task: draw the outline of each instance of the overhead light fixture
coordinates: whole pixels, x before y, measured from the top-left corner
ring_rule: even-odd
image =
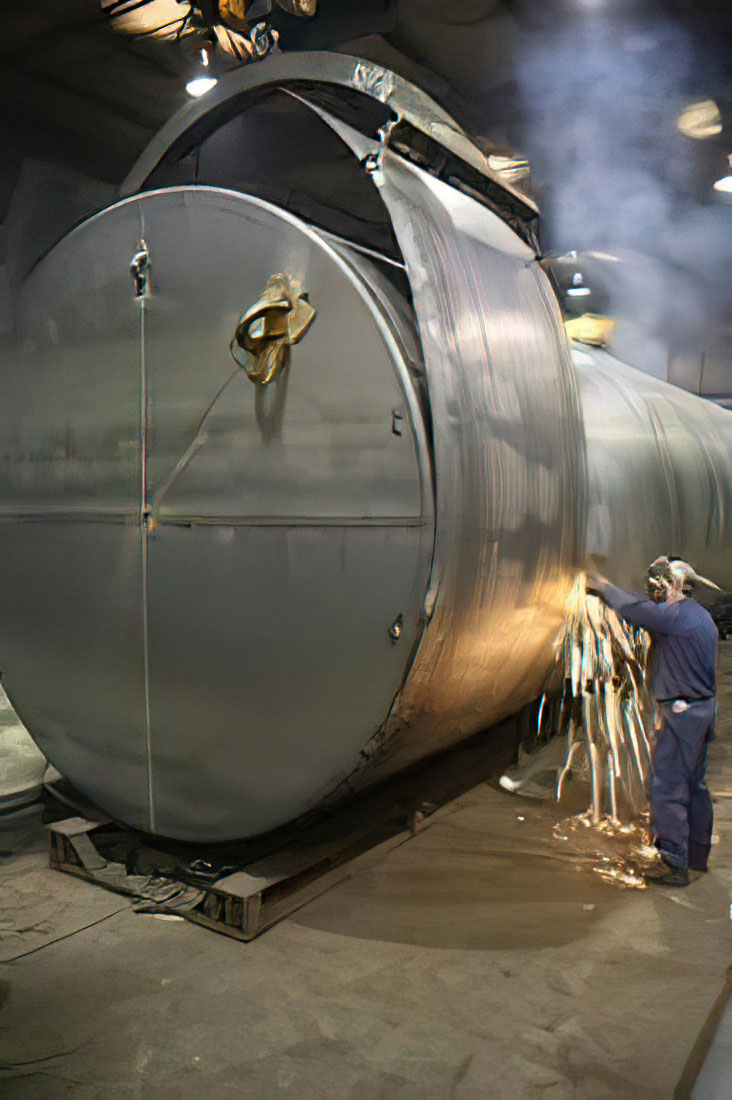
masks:
[[[98,0],[104,14],[116,31],[136,37],[187,43],[208,32],[218,51],[239,64],[261,59],[277,47],[278,32],[269,25],[277,7],[293,16],[309,19],[317,15],[317,0],[194,0]],[[194,85],[193,97],[204,94]],[[337,21],[340,16],[328,14],[327,20]]]
[[[579,271],[575,271],[572,277],[572,284],[566,291],[567,295],[575,297],[588,295],[592,292],[589,287],[583,285],[583,274]]]
[[[714,136],[722,132],[723,126],[720,109],[714,100],[709,99],[690,104],[683,110],[677,121],[677,128],[688,137],[699,140]]]
[[[732,193],[732,171],[718,180],[713,185],[714,190],[724,193]],[[732,154],[728,158],[728,164],[731,170],[732,170]]]
[[[190,80],[186,85],[186,91],[191,97],[198,98],[210,91],[217,83],[217,79],[204,71],[209,68],[212,50],[212,46],[208,48],[204,47],[200,51],[200,56],[201,70],[200,74]]]
[[[618,256],[608,253],[597,251],[590,251],[584,254],[589,258],[602,261],[602,262],[615,263],[620,263],[621,261]]]

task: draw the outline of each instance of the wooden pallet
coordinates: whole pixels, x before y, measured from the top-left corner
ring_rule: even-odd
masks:
[[[413,832],[404,829],[396,833],[390,825],[380,831],[387,835],[380,841],[374,828],[340,845],[329,845],[325,852],[318,843],[309,848],[286,849],[270,857],[196,888],[162,866],[156,878],[179,883],[193,894],[195,903],[189,907],[169,906],[163,901],[158,906],[160,912],[174,912],[188,920],[242,940],[251,940],[289,914],[349,876],[353,861],[364,854],[380,855],[410,838]],[[149,876],[125,872],[121,865],[106,860],[95,843],[106,831],[119,829],[113,822],[73,817],[48,825],[50,836],[50,865],[53,869],[74,875],[109,890],[145,901],[146,895],[142,884]],[[146,850],[154,855],[154,840]],[[160,852],[160,864],[166,862]]]
[[[51,867],[119,893],[145,900],[152,874],[157,884],[177,884],[181,893],[174,905],[159,904],[159,911],[177,912],[185,919],[247,942],[347,877],[367,860],[378,858],[428,826],[455,798],[498,773],[516,758],[517,726],[513,720],[477,736],[411,774],[392,781],[310,821],[237,845],[197,845],[167,842],[129,830],[109,820],[72,817],[49,824]],[[204,873],[197,870],[202,864],[211,870]]]

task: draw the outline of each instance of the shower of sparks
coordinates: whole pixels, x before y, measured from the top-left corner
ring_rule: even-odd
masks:
[[[644,887],[643,870],[657,860],[657,851],[650,846],[648,794],[651,760],[650,732],[654,726],[654,711],[646,686],[646,667],[650,645],[649,634],[627,623],[597,596],[586,593],[586,574],[578,575],[566,603],[564,623],[556,645],[557,680],[561,673],[562,689],[555,706],[548,706],[549,691],[541,701],[539,715],[540,731],[543,713],[553,713],[554,732],[566,739],[566,755],[557,777],[556,796],[559,802],[568,779],[576,773],[590,778],[590,802],[586,811],[555,826],[554,837],[565,840],[585,828],[619,841],[617,859],[605,855],[595,869],[605,880],[632,887]]]
[[[645,671],[650,641],[647,633],[628,624],[598,597],[586,593],[586,577],[581,573],[572,588],[566,604],[564,625],[557,647],[557,661],[563,673],[563,693],[558,715],[558,732],[567,737],[567,756],[557,780],[557,799],[561,798],[562,788],[570,771],[589,764],[592,793],[589,814],[594,826],[604,821],[616,827],[646,812],[651,750],[646,730],[653,712],[645,684]]]

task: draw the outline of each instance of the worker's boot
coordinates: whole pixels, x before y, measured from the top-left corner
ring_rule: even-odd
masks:
[[[710,846],[689,841],[688,850],[688,865],[690,870],[701,872],[706,872],[708,869],[708,861]]]
[[[689,873],[688,868],[671,864],[662,859],[659,863],[644,872],[644,877],[647,882],[660,885],[683,887],[689,885]]]

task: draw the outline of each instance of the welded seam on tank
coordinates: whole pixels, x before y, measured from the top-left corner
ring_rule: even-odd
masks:
[[[155,516],[155,522],[161,525],[190,527],[199,526],[263,527],[286,528],[382,528],[404,527],[412,528],[432,526],[432,520],[419,515],[403,516],[332,516],[289,516],[217,515],[203,516],[176,515]]]
[[[96,511],[81,509],[51,509],[45,508],[34,509],[26,508],[17,510],[7,509],[0,509],[0,523],[9,522],[72,522],[107,523],[124,524],[138,521],[138,514],[136,510],[124,510]]]
[[[153,788],[150,701],[149,652],[148,588],[147,497],[147,451],[148,441],[146,335],[145,329],[146,305],[144,295],[140,300],[140,500],[140,511],[139,520],[141,545],[142,599],[142,653],[148,800],[148,827],[151,832],[155,832],[155,816]]]
[[[263,527],[292,528],[309,527],[353,528],[374,527],[420,527],[432,525],[432,520],[417,515],[395,516],[266,516],[245,514],[196,515],[192,514],[170,514],[155,517],[155,524],[187,527],[202,526]],[[124,524],[138,521],[138,512],[112,512],[56,511],[42,510],[0,511],[0,524],[7,522],[90,523],[107,523]]]

